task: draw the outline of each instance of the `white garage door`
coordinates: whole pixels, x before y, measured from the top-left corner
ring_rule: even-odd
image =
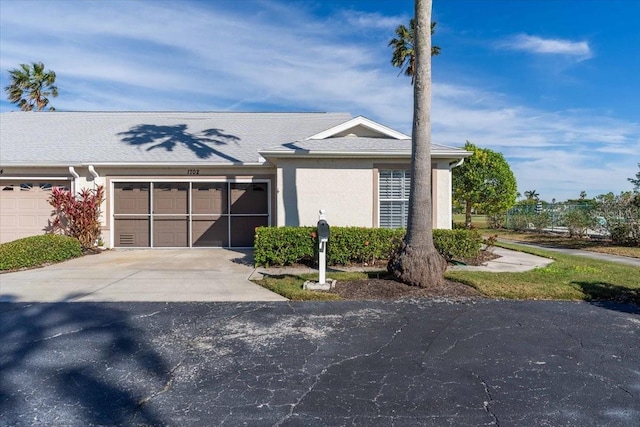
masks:
[[[54,186],[68,187],[68,181],[46,181],[34,180],[6,181],[2,180],[0,184],[0,243],[6,242],[33,235],[44,234],[51,218],[52,208],[48,202],[49,197]]]

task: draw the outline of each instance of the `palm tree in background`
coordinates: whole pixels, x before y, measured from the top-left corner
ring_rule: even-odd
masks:
[[[527,200],[538,200],[539,198],[539,193],[535,190],[531,190],[529,191],[525,191],[524,194]]]
[[[42,111],[49,103],[49,96],[54,97],[58,97],[58,89],[55,85],[56,73],[50,70],[46,71],[43,62],[34,62],[30,64],[22,64],[17,68],[9,71],[11,79],[11,83],[4,88],[10,102],[18,105],[22,111]],[[55,111],[54,107],[50,106],[48,111]]]
[[[389,41],[388,46],[393,46],[393,53],[391,61],[392,65],[401,69],[400,74],[404,71],[404,75],[411,76],[411,83],[414,84],[415,62],[414,44],[415,24],[415,19],[412,17],[408,28],[402,24],[397,27],[395,31],[397,37]],[[440,47],[436,46],[431,46],[431,55],[435,56],[440,54]],[[431,35],[435,33],[436,22],[431,22]]]

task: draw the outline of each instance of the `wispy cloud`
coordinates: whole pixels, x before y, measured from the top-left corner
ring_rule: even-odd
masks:
[[[402,16],[387,16],[377,13],[360,12],[358,11],[349,10],[342,12],[342,15],[348,24],[360,28],[369,29],[373,28],[378,29],[387,29],[392,30],[401,24],[408,25],[409,18]]]
[[[497,43],[497,47],[511,50],[515,50],[538,54],[544,54],[565,55],[578,58],[582,60],[590,58],[594,55],[587,41],[573,41],[561,39],[545,39],[537,36],[533,36],[525,34],[519,34],[508,39]]]
[[[504,154],[516,176],[520,192],[536,188],[544,199],[556,198],[560,200],[578,196],[580,190],[588,190],[591,196],[632,188],[625,178],[635,175],[633,156],[640,151],[640,124],[612,118],[590,110],[576,110],[544,111],[515,103],[507,95],[466,86],[435,83],[433,89],[432,121],[434,142],[460,146],[467,139],[477,145],[498,151]]]
[[[61,95],[52,102],[58,110],[169,110],[198,111],[233,110],[344,111],[363,115],[404,132],[411,132],[412,88],[408,80],[389,64],[390,52],[386,42],[395,27],[408,18],[352,10],[327,17],[317,17],[295,3],[266,2],[267,7],[243,7],[250,2],[234,2],[235,10],[226,2],[87,2],[79,9],[76,2],[39,2],[35,8],[32,2],[3,2],[1,21],[0,71],[4,77],[7,69],[25,62],[40,60],[57,73]],[[536,189],[546,198],[576,197],[576,188],[599,192],[630,188],[626,178],[635,175],[640,134],[639,124],[611,118],[589,110],[546,111],[532,107],[503,93],[465,85],[448,79],[434,81],[432,106],[433,142],[461,147],[466,140],[504,153],[516,174],[521,191]],[[586,42],[554,41],[523,35],[518,50],[580,58],[592,52]],[[372,35],[365,41],[360,37],[365,29]],[[24,21],[27,7],[30,19]]]

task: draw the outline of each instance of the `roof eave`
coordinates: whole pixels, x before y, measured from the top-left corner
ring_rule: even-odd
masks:
[[[411,151],[369,151],[367,152],[347,151],[300,150],[274,150],[260,151],[259,154],[267,159],[272,158],[301,158],[305,157],[310,158],[393,158],[411,158]],[[459,159],[471,156],[471,152],[459,150],[447,151],[432,152],[430,157],[440,159]]]
[[[38,163],[18,162],[0,162],[0,167],[67,167],[71,166],[78,167],[87,167],[90,165],[98,167],[139,167],[143,168],[148,167],[182,167],[186,166],[195,167],[237,167],[241,166],[246,167],[272,166],[265,162],[234,162],[222,163],[200,162],[78,162],[72,161],[70,162],[50,162],[46,163],[42,162]]]

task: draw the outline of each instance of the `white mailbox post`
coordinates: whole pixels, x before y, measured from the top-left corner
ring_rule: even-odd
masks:
[[[319,285],[324,285],[326,280],[326,261],[327,243],[329,239],[329,235],[330,231],[328,223],[327,223],[324,209],[319,210],[319,220],[317,226],[317,231],[319,247]]]
[[[330,229],[329,224],[327,223],[324,209],[319,210],[319,220],[317,224],[317,235],[319,247],[319,278],[318,282],[310,281],[306,281],[303,285],[303,289],[312,290],[325,290],[325,291],[335,288],[336,280],[326,278],[326,264],[327,244],[329,239]]]

